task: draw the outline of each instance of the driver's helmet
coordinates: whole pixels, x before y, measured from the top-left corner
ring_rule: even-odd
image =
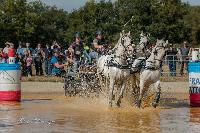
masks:
[[[74,35],[75,38],[81,38],[80,32],[76,32]]]
[[[96,32],[96,36],[99,35],[103,35],[103,32],[101,30],[97,30]]]

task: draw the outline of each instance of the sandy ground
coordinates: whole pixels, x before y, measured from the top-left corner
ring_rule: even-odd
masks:
[[[22,82],[21,86],[22,92],[22,93],[24,92],[41,93],[45,92],[50,93],[55,93],[64,92],[63,85],[63,83],[57,82]],[[177,93],[188,93],[189,89],[189,85],[188,82],[161,82],[162,92]]]

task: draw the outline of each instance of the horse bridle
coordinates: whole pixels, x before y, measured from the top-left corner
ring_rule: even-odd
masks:
[[[132,46],[132,43],[130,43],[128,46],[125,46],[124,43],[125,43],[124,38],[127,37],[128,35],[125,35],[121,38],[121,44],[124,48],[125,49],[125,53],[126,51],[130,51],[128,49],[129,46]],[[132,42],[132,41],[131,42]]]
[[[122,45],[124,48],[125,49],[123,53],[125,53],[122,55],[118,56],[114,55],[114,58],[113,56],[112,61],[115,61],[114,65],[119,68],[127,68],[129,67],[125,65],[125,66],[122,65],[115,60],[113,59],[116,58],[124,58],[124,60],[127,60],[128,57],[127,54],[125,54],[127,51],[129,51],[128,48],[130,46],[132,46],[132,43],[131,43],[127,46],[124,45],[125,41],[124,42],[125,37],[129,36],[128,35],[124,35],[121,39],[120,41],[120,45],[118,46]],[[115,48],[115,51],[117,48],[119,47]]]
[[[159,50],[163,48],[165,49],[166,47],[162,44],[161,46],[157,46],[154,52],[154,55],[156,55],[157,55],[158,51]],[[160,59],[156,59],[155,56],[154,56],[154,60],[156,60],[162,62],[162,60]],[[158,48],[158,49],[157,50],[157,48]]]

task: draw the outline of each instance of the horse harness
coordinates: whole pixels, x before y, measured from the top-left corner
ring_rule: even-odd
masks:
[[[159,66],[154,66],[156,65],[152,66],[145,66],[145,69],[155,70],[159,70],[161,67],[161,65]],[[163,60],[161,59],[156,59],[155,56],[154,56],[154,60],[152,61],[148,61],[146,62],[154,63],[154,65],[156,60],[160,62],[160,64],[162,64]],[[163,46],[156,46],[160,49],[157,49],[154,51],[154,55],[158,55],[156,54],[158,54],[158,50],[159,50],[163,48],[165,49],[166,48],[162,45]]]
[[[121,69],[130,69],[131,68],[131,64],[130,63],[132,59],[129,57],[125,55],[127,54],[125,54],[118,56],[114,55],[115,56],[110,58],[112,59],[108,60],[107,59],[106,66],[111,67],[115,67]],[[126,35],[122,37],[120,41],[121,41],[120,47],[122,45],[123,46],[125,50],[124,49],[124,53],[128,51],[129,51],[128,48],[128,47],[133,45],[130,44],[127,46],[124,45],[125,41],[124,43],[124,38],[128,35]],[[125,65],[121,64],[114,59],[119,58],[124,58],[125,57],[124,61],[125,59],[127,62],[127,64]],[[113,54],[114,52],[117,48],[113,50],[112,53]]]

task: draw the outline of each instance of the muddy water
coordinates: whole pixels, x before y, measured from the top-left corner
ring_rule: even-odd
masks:
[[[107,107],[107,102],[105,98],[97,99],[69,98],[68,99],[63,96],[63,94],[24,94],[21,103],[7,103],[9,102],[0,103],[0,132],[4,132],[7,133],[11,132],[18,133],[74,133],[78,132],[83,133],[126,133],[130,132],[139,133],[144,132],[151,133],[151,132],[155,133],[159,132],[168,133],[175,133],[179,132],[181,133],[200,132],[200,108],[189,108],[188,105],[187,100],[183,99],[168,99],[170,98],[163,99],[163,105],[156,109],[151,108],[147,108],[139,110],[126,104],[122,105],[122,108],[113,108],[111,109]]]

